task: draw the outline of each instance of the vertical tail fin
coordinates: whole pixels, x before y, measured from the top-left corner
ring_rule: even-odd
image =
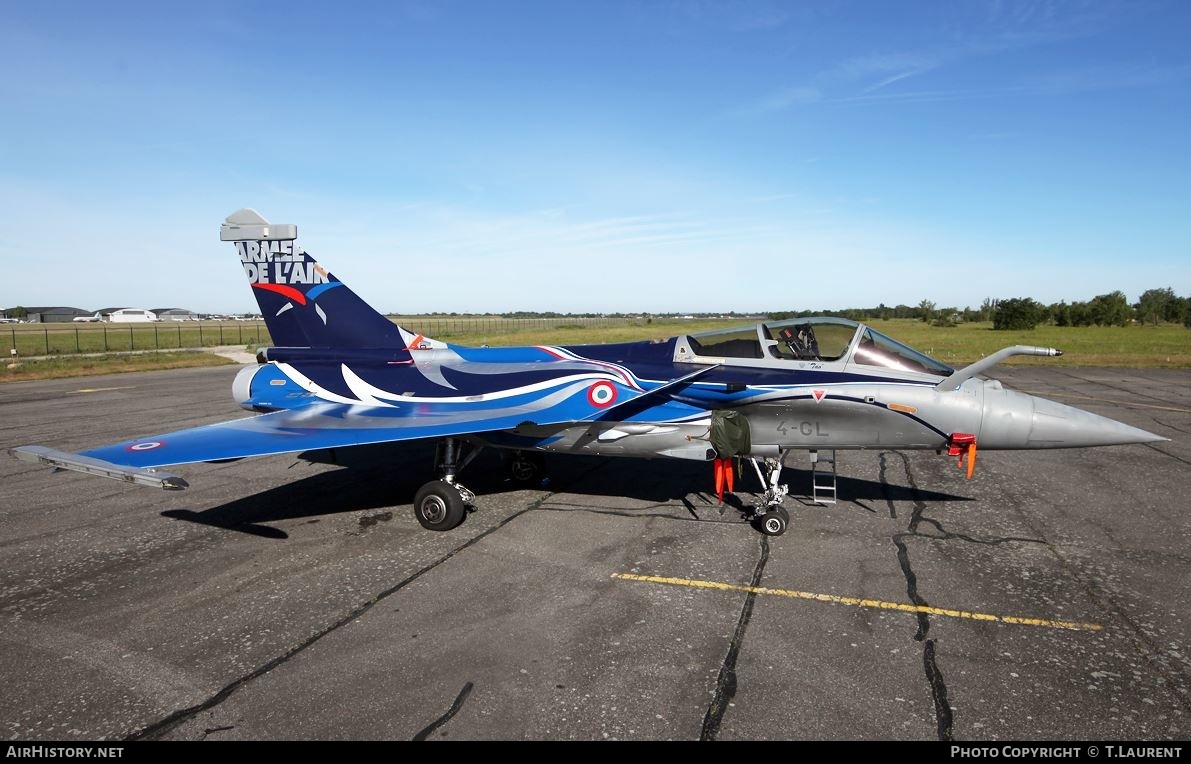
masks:
[[[233,242],[275,345],[289,347],[364,348],[407,349],[415,336],[387,319],[321,266],[297,244],[297,225],[270,223],[254,210],[246,208],[231,214],[221,226],[220,240]]]

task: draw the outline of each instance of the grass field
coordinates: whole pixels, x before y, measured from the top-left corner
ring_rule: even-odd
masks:
[[[951,365],[965,365],[1010,345],[1034,345],[1059,348],[1065,352],[1061,358],[1015,357],[1006,363],[1137,368],[1191,368],[1191,330],[1179,325],[1112,327],[1041,327],[1031,331],[993,331],[991,323],[969,323],[947,328],[932,326],[919,320],[888,320],[870,322],[873,328]],[[435,333],[433,325],[417,329],[431,337],[461,344],[503,346],[522,344],[568,345],[654,339],[748,324],[740,320],[654,320],[650,323],[640,320],[600,326],[557,326],[550,328],[488,324],[456,335]],[[399,320],[415,322],[418,317]]]
[[[1062,358],[1016,357],[1007,363],[1136,368],[1191,368],[1191,331],[1179,325],[1066,328],[1043,326],[1031,331],[1008,332],[992,330],[991,323],[969,323],[947,328],[931,326],[918,320],[872,321],[872,327],[953,366],[962,366],[1012,344],[1058,347],[1066,353]],[[395,319],[412,331],[455,344],[500,346],[537,344],[570,345],[654,339],[748,324],[748,320],[734,319],[713,320],[594,318],[509,319],[496,317],[442,317],[408,316]],[[133,325],[7,325],[0,328],[0,340],[17,349],[20,357],[53,355],[65,358],[80,353],[236,345],[266,346],[271,342],[263,322],[197,322]],[[45,376],[79,373],[131,370],[130,363],[118,359],[111,362],[91,357],[82,365],[41,366]],[[138,368],[170,368],[181,362],[174,354],[151,354],[135,362]],[[0,380],[35,378],[4,374]]]
[[[1065,352],[1062,358],[1016,357],[1007,363],[1134,368],[1191,368],[1191,330],[1179,325],[1111,327],[1066,327],[1042,326],[1030,331],[993,331],[991,323],[969,323],[947,328],[934,327],[915,320],[872,321],[874,328],[948,364],[967,364],[1007,346],[1020,344],[1059,348]]]
[[[412,316],[393,319],[409,330],[437,339],[457,344],[501,346],[520,345],[566,345],[617,342],[670,337],[676,335],[731,327],[749,323],[740,319],[707,320],[585,319],[568,318],[550,319],[502,319],[482,318],[473,320],[449,318],[443,319]]]
[[[0,382],[40,380],[127,372],[223,365],[234,363],[228,359],[209,353],[199,351],[157,352],[105,356],[71,356],[41,360],[23,361],[15,365],[6,362],[0,368]]]

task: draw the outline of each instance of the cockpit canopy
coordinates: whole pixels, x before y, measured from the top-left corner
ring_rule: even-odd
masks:
[[[955,372],[952,368],[863,324],[846,319],[830,317],[811,317],[764,322],[754,326],[693,334],[686,338],[695,356],[731,359],[756,359],[767,365],[767,361],[800,361],[838,364],[842,366],[865,366],[946,377]]]

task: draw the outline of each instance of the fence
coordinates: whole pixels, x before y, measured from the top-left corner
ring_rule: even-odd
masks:
[[[241,322],[162,322],[150,324],[86,324],[72,325],[56,324],[13,325],[0,328],[0,338],[8,334],[9,344],[21,357],[206,347],[225,345],[268,345],[271,341],[267,328],[262,321]],[[485,341],[487,335],[540,331],[570,327],[593,328],[624,325],[634,321],[628,317],[589,317],[518,318],[450,316],[407,316],[393,319],[412,332],[441,339]]]
[[[391,318],[410,331],[438,339],[468,337],[481,338],[486,335],[552,330],[562,328],[593,328],[625,325],[636,320],[623,317],[582,317],[564,316],[544,318],[505,318],[496,316],[402,316]]]
[[[6,327],[10,348],[15,348],[20,356],[59,355],[86,353],[119,352],[253,344],[267,345],[270,341],[267,329],[262,322],[176,322],[145,324],[114,324],[67,326],[51,324],[14,327]]]

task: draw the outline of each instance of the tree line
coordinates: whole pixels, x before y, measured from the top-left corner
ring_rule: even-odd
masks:
[[[1170,288],[1146,290],[1137,303],[1131,304],[1120,290],[1098,296],[1087,302],[1061,303],[1045,306],[1029,298],[1017,298],[999,301],[993,320],[995,329],[1031,329],[1039,324],[1050,323],[1059,326],[1125,326],[1135,322],[1153,325],[1164,323],[1180,323],[1191,328],[1191,298],[1179,297]]]
[[[995,329],[1013,330],[1034,328],[1042,323],[1063,326],[1125,326],[1135,322],[1147,324],[1173,323],[1191,327],[1191,297],[1179,297],[1170,287],[1145,291],[1136,303],[1130,304],[1125,294],[1118,290],[1083,302],[1043,304],[1031,298],[986,298],[978,308],[937,307],[937,303],[923,299],[916,307],[902,304],[890,307],[882,303],[875,307],[838,310],[816,310],[753,312],[721,311],[684,314],[692,318],[738,318],[743,321],[767,318],[772,320],[825,315],[861,321],[897,319],[917,319],[939,326],[953,326],[963,322],[992,322]],[[513,318],[601,318],[650,321],[673,314],[629,313],[562,313],[550,311],[515,311],[502,313],[465,314],[471,316]],[[26,308],[18,306],[0,311],[5,318],[26,318]],[[453,317],[465,315],[454,312],[432,312],[418,315],[433,317]]]
[[[1078,327],[1089,326],[1126,326],[1134,322],[1155,325],[1162,323],[1177,323],[1191,328],[1191,297],[1178,297],[1170,287],[1145,291],[1136,303],[1130,303],[1126,295],[1118,290],[1083,301],[1069,303],[1062,301],[1048,306],[1029,297],[1001,298],[986,298],[979,308],[938,307],[933,301],[923,300],[916,306],[899,305],[891,307],[881,304],[874,308],[857,308],[835,311],[776,311],[769,314],[775,320],[816,315],[831,315],[859,321],[898,319],[917,319],[939,326],[954,326],[961,322],[992,322],[994,329],[1005,330],[1032,329],[1041,324]]]

